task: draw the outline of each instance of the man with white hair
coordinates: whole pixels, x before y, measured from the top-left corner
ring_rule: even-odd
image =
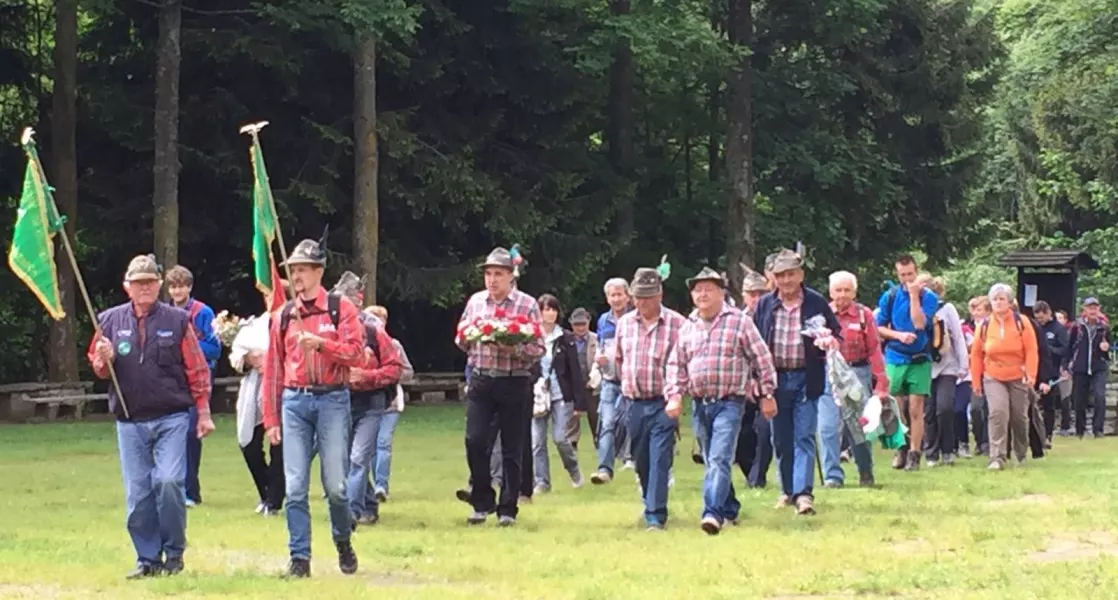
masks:
[[[837,271],[829,276],[830,305],[841,328],[841,353],[849,365],[853,368],[867,395],[872,393],[881,397],[888,395],[888,384],[880,341],[872,312],[869,308],[856,301],[857,277],[848,271]],[[875,486],[872,459],[872,450],[860,431],[854,431],[858,417],[836,404],[829,381],[827,380],[824,393],[819,400],[819,419],[818,430],[821,446],[821,460],[825,487],[838,488],[844,486],[844,473],[841,466],[840,454],[844,425],[852,440],[851,451],[859,472],[859,484],[864,487]],[[876,382],[876,386],[871,385],[871,376]]]
[[[604,484],[612,480],[615,460],[619,451],[623,460],[629,463],[629,455],[626,432],[627,403],[622,399],[620,377],[617,362],[616,335],[618,320],[633,309],[628,282],[622,278],[611,278],[605,284],[603,290],[610,310],[599,317],[597,327],[598,348],[596,359],[602,378],[599,394],[599,436],[598,445],[599,469],[590,479],[594,484]]]

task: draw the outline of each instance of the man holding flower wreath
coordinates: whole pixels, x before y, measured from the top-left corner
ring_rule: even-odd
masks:
[[[470,383],[467,395],[466,449],[472,484],[471,503],[474,510],[466,520],[471,524],[483,524],[495,506],[500,526],[513,526],[517,515],[518,494],[521,486],[524,450],[532,408],[532,369],[545,352],[541,331],[541,313],[534,298],[514,288],[514,273],[520,258],[503,248],[495,248],[479,267],[483,270],[486,289],[476,293],[470,298],[459,322],[455,342],[467,355]],[[489,463],[489,445],[494,424],[500,432],[504,478],[499,500],[492,487]]]

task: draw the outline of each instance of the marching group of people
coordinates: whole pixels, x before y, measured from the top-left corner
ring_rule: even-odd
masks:
[[[537,299],[518,289],[519,264],[516,254],[497,247],[480,266],[486,287],[469,298],[453,339],[467,356],[465,448],[470,480],[456,495],[472,506],[466,522],[480,526],[494,513],[500,526],[514,526],[521,503],[551,490],[549,438],[575,488],[586,483],[577,455],[585,413],[598,461],[588,478],[595,486],[612,483],[618,460],[635,470],[643,502],[642,526],[653,532],[666,528],[675,449],[685,399],[690,401],[697,461],[705,466],[701,529],[712,536],[738,521],[741,508],[733,484],[735,463],[751,488],[765,488],[771,461],[777,462],[778,507],[814,515],[817,443],[823,488],[845,486],[843,462],[852,457],[861,486],[876,487],[872,450],[847,407],[835,401],[826,367],[827,353],[838,349],[868,394],[895,398],[908,433],[891,466],[910,471],[972,457],[968,428],[974,432],[974,455],[988,455],[990,470],[1002,470],[1013,456],[1018,465],[1049,450],[1053,433],[1086,435],[1087,407],[1094,410],[1093,434],[1102,436],[1110,328],[1095,298],[1085,300],[1083,313],[1071,321],[1041,301],[1032,306],[1035,320],[1019,312],[1012,289],[1000,283],[969,303],[966,318],[945,297],[944,281],[920,272],[910,255],[896,260],[897,282],[872,309],[857,302],[858,278],[845,270],[829,275],[829,298],[804,284],[804,260],[790,249],[768,256],[762,274],[746,268],[740,303],[732,301],[727,276],[707,267],[686,281],[693,307],[678,313],[662,303],[667,269],[638,268],[631,280],[609,278],[603,289],[609,308],[590,332],[590,311],[576,307],[563,329],[560,299],[547,293]],[[377,523],[380,504],[388,500],[392,436],[404,405],[401,386],[413,373],[402,346],[387,334],[384,307],[361,309],[363,281],[348,271],[330,293],[321,285],[327,258],[323,241],[303,240],[287,259],[291,300],[247,322],[232,341],[229,361],[243,376],[237,403],[237,437],[259,497],[257,512],[270,516],[286,509],[291,577],[310,576],[311,530],[308,501],[311,461],[318,454],[340,571],[352,575],[359,566],[350,538],[357,525]],[[192,275],[179,266],[165,274],[171,303],[159,301],[165,277],[152,256],[133,258],[123,280],[129,302],[103,312],[88,355],[96,375],[118,382],[110,391],[126,493],[127,527],[138,556],[134,578],[178,573],[184,565],[186,506],[202,502],[197,476],[203,438],[215,429],[209,408],[213,367],[220,354],[212,310],[191,297]],[[805,334],[805,323],[822,321],[830,335],[814,338]],[[536,335],[507,338],[491,334],[494,322],[501,331],[533,330]]]

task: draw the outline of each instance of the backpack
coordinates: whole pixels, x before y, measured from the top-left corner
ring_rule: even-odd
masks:
[[[938,361],[941,353],[940,348],[942,341],[948,337],[943,330],[940,334],[941,342],[940,346],[933,344],[933,339],[935,338],[936,322],[939,321],[942,328],[942,320],[937,318],[933,315],[931,321],[924,329],[928,334],[928,344],[924,351],[931,353],[932,361]],[[892,318],[895,300],[901,288],[901,285],[895,285],[888,293],[885,310],[886,318],[886,325],[892,326]],[[884,341],[883,347],[888,342]],[[940,308],[943,304],[939,304]]]
[[[336,330],[340,320],[340,313],[341,295],[332,293],[327,295],[327,312]],[[288,300],[281,309],[280,318],[280,332],[281,340],[285,335],[294,313],[294,300]],[[366,331],[366,346],[372,349],[379,365],[380,359],[379,344],[374,326],[369,323],[362,321]],[[311,313],[310,316],[322,313]]]
[[[987,332],[990,320],[994,316],[990,315],[983,322],[980,327],[978,338],[984,345],[987,338]],[[1021,315],[1019,311],[1013,311],[1014,321],[1019,334],[1023,334],[1023,327]]]
[[[946,305],[946,301],[939,301],[936,312],[933,316],[933,321],[929,338],[929,344],[928,349],[932,357],[933,361],[938,362],[949,353],[951,346],[951,342],[949,333],[946,329],[946,324],[944,319],[939,316],[939,311]]]

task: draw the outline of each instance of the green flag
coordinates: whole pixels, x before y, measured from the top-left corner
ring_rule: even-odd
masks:
[[[34,144],[28,131],[24,136],[23,146],[28,158],[23,189],[13,233],[8,259],[10,268],[30,289],[44,306],[52,318],[59,320],[64,318],[54,254],[53,236],[61,229],[63,221],[58,215],[50,189],[46,182]]]
[[[258,139],[254,132],[250,156],[254,174],[253,203],[253,221],[254,231],[252,251],[256,286],[262,293],[269,311],[278,309],[277,302],[281,305],[285,300],[283,289],[279,286],[278,273],[272,251],[272,245],[276,237],[277,218],[263,155]]]

